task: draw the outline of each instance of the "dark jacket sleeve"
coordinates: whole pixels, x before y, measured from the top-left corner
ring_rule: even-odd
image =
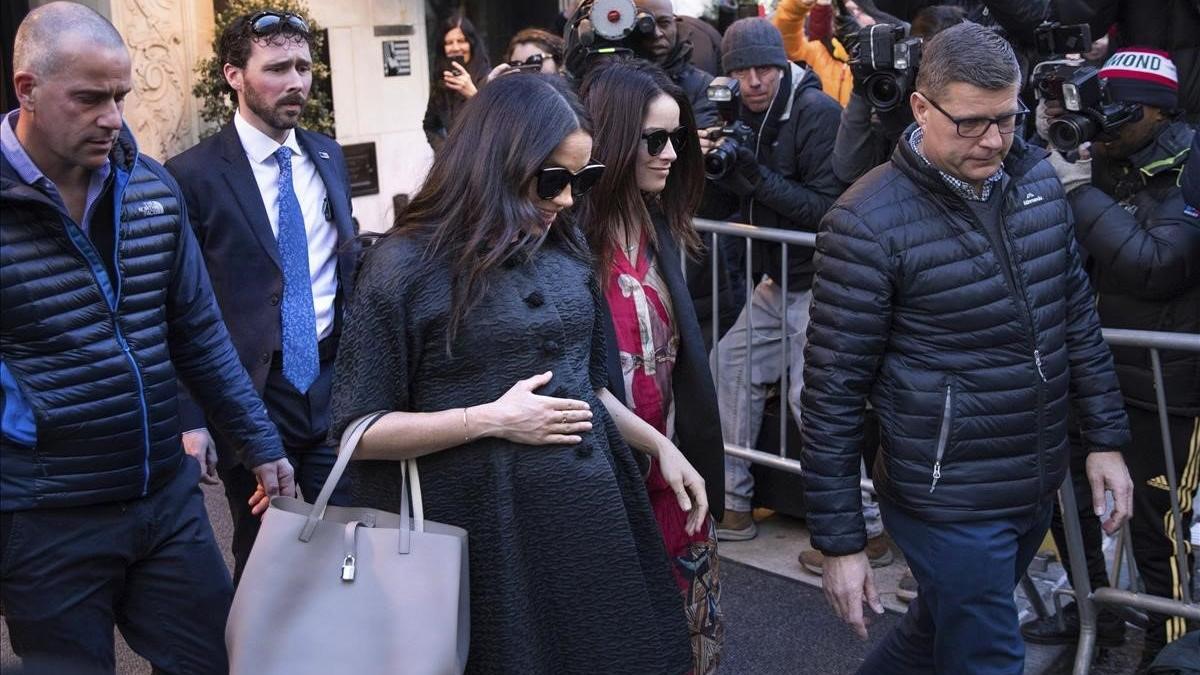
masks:
[[[435,92],[431,91],[423,119],[423,127],[427,140],[435,153],[439,151],[446,138],[447,130],[444,126],[440,115],[438,109],[439,102]]]
[[[195,402],[214,423],[216,431],[246,467],[251,468],[285,457],[280,438],[237,355],[219,311],[200,249],[187,217],[186,204],[175,181],[161,168],[153,167],[180,199],[181,225],[167,297],[168,341],[174,368]]]
[[[207,423],[204,412],[188,390],[182,380],[178,380],[177,393],[181,431],[186,432],[206,427]],[[196,211],[194,197],[191,191],[184,187],[187,182],[179,183],[179,191],[182,195],[188,216],[184,216],[180,219],[191,229],[197,240],[198,246],[202,256],[204,236],[203,228],[189,216]],[[164,167],[178,180],[179,167],[168,161]]]
[[[1111,285],[1120,288],[1122,292],[1146,299],[1168,299],[1200,283],[1200,231],[1195,218],[1189,219],[1184,212],[1186,207],[1178,191],[1160,205],[1146,227],[1107,194],[1094,186],[1083,186],[1071,192],[1068,198],[1075,215],[1078,242],[1102,272],[1105,287]]]
[[[1068,271],[1066,343],[1070,372],[1071,394],[1076,407],[1081,434],[1088,450],[1118,450],[1127,446],[1131,439],[1124,403],[1110,350],[1103,338],[1093,292],[1081,262],[1078,246],[1074,237],[1067,236]]]
[[[861,509],[860,476],[861,449],[864,442],[865,405],[889,340],[893,290],[893,262],[876,237],[854,213],[837,206],[822,219],[816,243],[815,276],[804,363],[804,389],[802,397],[802,422],[804,479],[813,547],[828,555],[848,555],[866,548],[866,531]]]
[[[1035,30],[1047,16],[1050,3],[1046,0],[985,0],[984,4],[994,19],[1008,34],[1011,41],[1032,45],[1035,39]]]
[[[1195,133],[1193,139],[1188,161],[1185,166],[1181,180],[1182,195],[1186,204],[1200,210],[1200,133]]]
[[[852,183],[876,166],[887,160],[889,151],[872,123],[870,106],[864,98],[856,92],[851,94],[846,106],[841,113],[831,160],[836,177],[847,184]]]
[[[831,161],[834,148],[834,135],[829,131],[838,127],[841,108],[833,99],[816,90],[808,90],[794,103],[793,114],[798,117],[788,121],[795,125],[795,178],[790,178],[760,164],[761,179],[753,195],[754,200],[780,215],[779,224],[788,228],[812,231],[843,190],[844,186],[834,173]]]

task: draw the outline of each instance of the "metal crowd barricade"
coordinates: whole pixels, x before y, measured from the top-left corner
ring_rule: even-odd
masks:
[[[1082,533],[1070,472],[1059,492],[1075,597],[1080,619],[1080,632],[1073,672],[1077,675],[1088,674],[1094,653],[1097,629],[1096,603],[1177,616],[1200,622],[1200,607],[1192,597],[1191,569],[1187,560],[1187,523],[1182,522],[1179,490],[1163,382],[1160,354],[1161,350],[1200,352],[1200,335],[1119,329],[1103,329],[1104,337],[1110,345],[1148,348],[1150,352],[1167,481],[1169,486],[1177,565],[1182,599],[1177,600],[1109,587],[1092,589],[1087,569]],[[1118,557],[1128,546],[1120,545],[1117,552]],[[1119,560],[1113,567],[1115,573],[1119,568]],[[1127,537],[1122,536],[1122,545]]]
[[[1178,567],[1184,595],[1182,601],[1118,589],[1115,583],[1109,588],[1091,589],[1070,471],[1059,493],[1075,594],[1080,620],[1080,632],[1073,673],[1083,675],[1088,672],[1095,651],[1096,627],[1096,603],[1113,605],[1200,620],[1200,605],[1193,601],[1191,590],[1191,570],[1187,564],[1186,545],[1188,525],[1182,520],[1174,455],[1169,431],[1160,357],[1160,350],[1200,352],[1200,335],[1119,329],[1103,329],[1104,338],[1111,345],[1149,348],[1150,352],[1170,495]],[[751,305],[756,284],[752,274],[754,241],[776,242],[783,247],[782,261],[783,279],[777,280],[786,300],[788,287],[788,244],[815,247],[816,234],[696,218],[695,226],[713,252],[712,293],[713,377],[719,383],[721,368],[717,346],[720,336],[719,279],[719,237],[723,235],[743,240],[745,245],[745,304]],[[799,475],[804,472],[800,462],[787,457],[789,335],[787,319],[788,302],[782,302],[780,409],[780,447],[777,455],[727,442],[725,454],[779,470]],[[1026,575],[1022,583],[1039,616],[1046,613],[1044,604]],[[752,363],[752,316],[747,313],[746,363]],[[1113,574],[1119,574],[1119,557],[1128,550],[1127,535],[1123,532],[1117,548],[1118,561]],[[870,478],[861,480],[862,488],[873,494],[874,488]],[[748,366],[744,384],[748,391],[752,385]]]

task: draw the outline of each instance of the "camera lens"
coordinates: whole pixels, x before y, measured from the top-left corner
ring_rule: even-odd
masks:
[[[887,73],[876,73],[867,78],[863,85],[868,101],[875,110],[885,112],[892,110],[900,104],[903,93],[894,75]]]
[[[706,179],[715,180],[723,178],[733,169],[736,153],[736,146],[727,139],[722,139],[717,146],[704,155],[704,164]]]
[[[1077,148],[1084,142],[1092,140],[1096,135],[1098,128],[1095,122],[1087,116],[1081,115],[1067,114],[1053,120],[1049,125],[1048,134],[1050,143],[1061,152],[1066,152]]]

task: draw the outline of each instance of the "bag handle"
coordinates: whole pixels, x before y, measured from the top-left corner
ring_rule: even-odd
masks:
[[[337,459],[322,489],[312,507],[299,536],[299,541],[306,542],[311,540],[317,524],[323,517],[329,501],[363,435],[379,419],[388,411],[378,411],[361,417],[351,423],[347,428],[340,441]]]
[[[419,478],[418,464],[416,459],[404,460],[401,468],[402,472],[401,500],[400,513],[401,522],[399,535],[398,550],[399,554],[408,554],[411,550],[411,531],[424,532],[424,520],[422,495]],[[410,521],[410,491],[411,493],[411,524]]]

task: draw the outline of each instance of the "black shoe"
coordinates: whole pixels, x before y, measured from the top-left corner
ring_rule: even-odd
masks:
[[[1020,630],[1026,642],[1034,644],[1053,645],[1074,644],[1078,641],[1079,627],[1078,611],[1074,603],[1063,606],[1061,627],[1057,616],[1034,619],[1021,625]],[[1101,608],[1098,613],[1096,645],[1100,647],[1117,647],[1124,643],[1125,636],[1125,622],[1117,615],[1106,608]]]

